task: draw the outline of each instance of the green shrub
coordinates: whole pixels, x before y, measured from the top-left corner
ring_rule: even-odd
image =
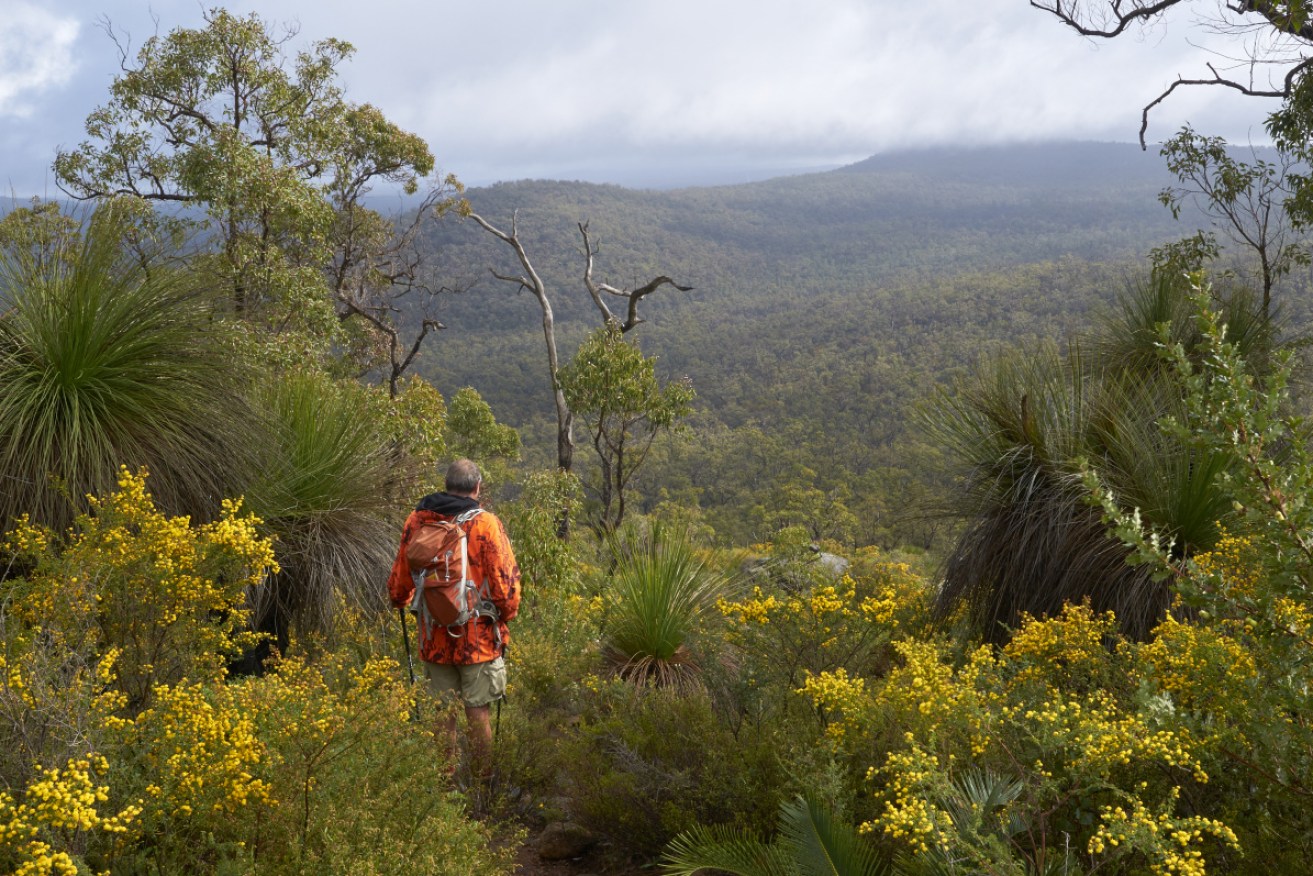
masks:
[[[772,826],[777,805],[790,787],[791,777],[785,774],[779,752],[785,740],[772,736],[734,735],[718,717],[706,691],[634,686],[620,680],[604,681],[595,677],[585,680],[591,694],[588,708],[575,730],[561,739],[561,767],[574,818],[607,839],[617,857],[649,860],[657,856],[673,836],[698,824],[725,824],[760,833]]]

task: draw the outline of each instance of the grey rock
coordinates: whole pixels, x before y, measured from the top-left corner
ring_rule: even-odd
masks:
[[[846,559],[837,555],[825,552],[819,552],[817,561],[835,577],[840,577],[849,570],[850,562]]]

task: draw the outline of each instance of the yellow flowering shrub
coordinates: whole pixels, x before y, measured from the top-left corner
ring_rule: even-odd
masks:
[[[314,665],[298,659],[283,660],[272,673],[229,685],[237,713],[250,716],[263,753],[253,773],[260,781],[264,816],[257,832],[255,823],[247,823],[246,849],[276,872],[387,873],[445,876],[469,871],[500,873],[508,872],[514,844],[494,847],[485,828],[464,818],[461,801],[448,786],[443,746],[432,734],[432,704],[425,704],[422,720],[415,721],[417,689],[405,682],[405,669],[389,658],[372,658],[360,664],[348,651],[322,655]]]
[[[1221,585],[1220,589],[1228,601],[1243,603],[1250,602],[1259,595],[1262,585],[1262,563],[1258,544],[1253,537],[1233,534],[1223,528],[1218,540],[1209,552],[1198,554],[1193,561],[1199,574],[1206,577],[1214,577]]]
[[[1252,718],[1250,707],[1253,700],[1253,688],[1258,679],[1258,667],[1253,654],[1242,640],[1221,627],[1206,627],[1168,617],[1154,630],[1152,640],[1139,648],[1139,656],[1157,687],[1170,696],[1175,707],[1196,712],[1226,715],[1233,724],[1242,724]]]
[[[485,828],[464,816],[462,799],[443,782],[443,756],[429,718],[416,722],[416,692],[395,660],[374,657],[385,635],[379,619],[347,618],[336,641],[316,643],[316,663],[288,659],[257,678],[225,679],[226,657],[254,641],[246,631],[245,596],[274,565],[270,545],[237,502],[224,502],[214,522],[198,525],[157,512],[145,487],[145,475],[123,472],[117,492],[97,500],[63,537],[21,521],[4,543],[26,574],[0,582],[0,788],[0,858],[0,872],[28,875],[149,872],[376,873],[454,876],[471,868],[491,874],[510,872],[515,843],[495,844]]]
[[[757,585],[741,599],[720,599],[716,605],[727,623],[728,644],[754,659],[748,672],[761,671],[772,677],[781,677],[794,689],[808,677],[841,668],[867,674],[880,671],[892,655],[888,647],[894,638],[925,628],[929,615],[929,593],[927,585],[904,563],[865,563],[863,573],[813,578],[807,587],[794,590]]]
[[[1203,876],[1206,872],[1204,855],[1200,847],[1206,834],[1227,847],[1239,849],[1238,841],[1233,831],[1220,821],[1202,816],[1178,816],[1171,811],[1179,794],[1174,792],[1159,811],[1152,811],[1139,800],[1132,800],[1128,809],[1121,805],[1101,807],[1098,829],[1088,841],[1089,852],[1097,857],[1118,849],[1136,849],[1142,852],[1149,862],[1149,872],[1163,876]]]
[[[887,779],[882,812],[878,820],[864,823],[859,829],[869,833],[877,828],[914,854],[923,854],[950,846],[954,834],[951,816],[937,801],[942,799],[947,764],[942,763],[936,755],[912,742],[907,749],[890,753],[882,768],[872,771],[872,777],[881,776]]]
[[[814,676],[809,675],[798,692],[812,701],[819,708],[847,720],[832,721],[826,728],[826,733],[833,741],[842,742],[852,729],[852,725],[862,714],[861,706],[865,693],[865,679],[859,676],[849,676],[846,669],[841,667],[831,672],[823,672]]]
[[[134,707],[145,707],[154,684],[220,676],[228,659],[257,641],[247,629],[246,589],[260,585],[269,571],[276,570],[271,542],[257,533],[258,519],[242,512],[240,500],[224,500],[217,520],[196,526],[186,517],[171,517],[158,511],[146,487],[146,473],[121,469],[117,491],[105,497],[89,497],[93,511],[79,516],[63,540],[25,521],[9,534],[7,547],[34,566],[26,580],[6,583],[14,594],[13,615],[33,628],[40,628],[45,639],[77,651],[118,650],[118,684]]]
[[[1004,647],[1004,656],[1015,668],[1014,683],[1023,683],[1032,678],[1051,684],[1087,687],[1091,685],[1103,686],[1110,681],[1105,672],[1116,670],[1109,658],[1107,644],[1111,641],[1118,624],[1112,612],[1097,614],[1087,605],[1066,607],[1060,622],[1036,623],[1030,616],[1022,614],[1023,621]]]
[[[254,818],[256,806],[269,801],[269,787],[256,776],[265,749],[256,737],[253,718],[241,708],[230,687],[186,683],[156,687],[151,706],[123,727],[122,746],[138,763],[141,777],[149,780],[144,789],[144,823],[175,831],[196,813],[222,815],[244,811]]]
[[[899,661],[883,678],[866,679],[835,671],[812,677],[799,689],[816,707],[842,714],[830,739],[852,753],[879,752],[867,773],[874,805],[860,828],[907,855],[941,861],[969,861],[982,872],[1013,872],[1019,866],[1035,867],[1058,851],[1046,844],[1060,838],[1076,847],[1082,869],[1146,866],[1161,873],[1201,873],[1208,851],[1239,844],[1225,824],[1182,812],[1178,802],[1183,788],[1195,795],[1210,782],[1211,752],[1196,730],[1175,720],[1172,712],[1156,706],[1171,691],[1152,687],[1152,660],[1207,660],[1212,640],[1188,640],[1168,626],[1164,643],[1140,647],[1119,638],[1113,617],[1071,605],[1056,619],[1026,619],[1006,647],[978,647],[961,654],[946,642],[906,639],[894,645]],[[1012,793],[994,800],[992,812],[967,789],[988,786],[981,776]],[[1143,814],[1152,812],[1155,830],[1172,829],[1154,841]]]
[[[0,868],[16,876],[76,876],[85,871],[83,857],[89,834],[100,834],[112,843],[131,834],[137,827],[138,807],[129,804],[113,815],[104,815],[99,808],[109,800],[108,787],[100,782],[109,768],[105,757],[90,756],[69,760],[63,768],[38,769],[18,800],[9,791],[0,791]]]

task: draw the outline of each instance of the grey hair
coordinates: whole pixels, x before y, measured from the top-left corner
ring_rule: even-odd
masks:
[[[449,493],[461,495],[470,495],[474,493],[483,478],[476,464],[468,459],[458,459],[450,464],[445,475],[445,490]]]

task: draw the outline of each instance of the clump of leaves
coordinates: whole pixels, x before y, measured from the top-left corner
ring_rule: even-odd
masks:
[[[241,432],[252,420],[243,400],[245,367],[230,355],[216,321],[211,298],[197,285],[195,275],[134,256],[124,244],[133,222],[129,211],[112,201],[95,212],[80,235],[63,234],[51,239],[52,254],[37,247],[0,249],[0,453],[0,527],[23,512],[35,521],[62,528],[85,506],[84,496],[112,491],[121,465],[150,468],[158,501],[166,510],[200,516],[213,510],[217,496],[234,494],[247,466],[250,443]]]
[[[676,685],[694,680],[697,671],[688,644],[703,613],[713,606],[726,587],[726,577],[699,552],[686,534],[659,522],[648,527],[626,525],[610,542],[615,564],[609,581],[610,611],[604,625],[604,655],[618,674],[639,684]]]

